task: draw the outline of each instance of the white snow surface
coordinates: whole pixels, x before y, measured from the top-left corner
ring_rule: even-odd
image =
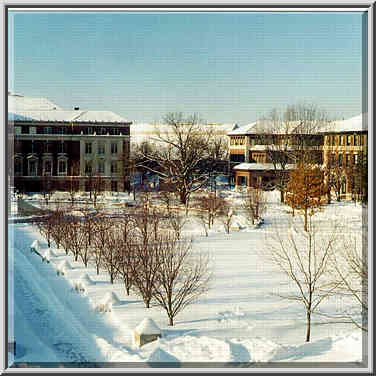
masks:
[[[236,208],[234,215],[242,230],[225,233],[222,224],[218,223],[210,230],[208,238],[192,217],[183,231],[188,235],[195,235],[194,250],[210,253],[213,276],[209,292],[194,303],[190,305],[175,318],[174,326],[169,326],[166,313],[160,308],[152,304],[150,309],[145,308],[142,299],[133,292],[128,297],[120,280],[111,285],[108,275],[102,270],[97,276],[95,265],[85,268],[81,261],[76,262],[71,254],[67,255],[63,250],[54,248],[49,263],[43,263],[38,255],[29,251],[32,241],[39,240],[42,253],[47,249],[47,242],[31,224],[9,224],[9,269],[13,283],[8,284],[14,320],[10,329],[17,343],[16,362],[143,362],[145,367],[152,366],[153,362],[215,362],[215,366],[249,362],[361,362],[363,357],[362,351],[363,333],[350,324],[329,322],[321,316],[313,316],[311,342],[305,343],[305,310],[301,303],[278,298],[278,292],[294,287],[287,278],[274,266],[266,262],[262,257],[265,240],[278,228],[282,229],[288,224],[288,208],[278,203],[279,192],[269,192],[268,197],[268,211],[264,214],[265,223],[260,229],[254,229]],[[333,219],[339,219],[356,233],[360,233],[362,226],[362,207],[353,203],[333,203],[315,215],[324,226],[329,226]],[[138,348],[133,343],[133,331],[143,318],[151,318],[161,330],[163,338]],[[118,297],[120,304],[116,304],[110,312],[99,313],[95,308],[113,292]],[[95,284],[88,286],[84,294],[77,293],[71,286],[85,272]],[[322,304],[322,312],[334,313],[345,304],[349,303],[332,298]],[[55,268],[67,262],[72,265],[71,269],[66,268],[64,276],[57,276]],[[240,202],[241,192],[226,192],[235,205]]]

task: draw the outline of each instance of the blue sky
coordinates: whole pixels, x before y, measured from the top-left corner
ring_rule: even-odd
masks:
[[[9,89],[27,96],[47,97],[62,107],[68,109],[78,106],[83,109],[111,110],[132,121],[141,122],[159,121],[168,112],[182,111],[186,114],[198,113],[206,121],[248,123],[275,107],[279,108],[299,102],[314,103],[328,111],[333,117],[346,118],[359,114],[362,110],[362,13],[257,13],[253,12],[221,13],[34,13],[12,12],[10,26]]]

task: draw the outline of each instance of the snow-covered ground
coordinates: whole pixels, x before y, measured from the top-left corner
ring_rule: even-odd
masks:
[[[268,194],[268,209],[264,216],[265,222],[261,228],[253,229],[239,211],[234,215],[240,229],[226,234],[222,224],[217,223],[207,238],[193,218],[186,225],[184,231],[190,235],[195,235],[194,249],[210,253],[213,276],[209,292],[177,316],[173,327],[169,326],[167,316],[163,310],[155,305],[146,310],[141,298],[133,293],[126,297],[124,286],[119,282],[110,284],[108,275],[103,272],[97,275],[94,267],[85,268],[82,262],[74,262],[72,255],[66,256],[64,251],[53,249],[54,255],[49,263],[42,262],[39,256],[30,252],[30,245],[35,239],[39,240],[43,251],[48,245],[34,227],[28,224],[9,224],[9,271],[13,283],[9,283],[11,301],[10,308],[14,317],[14,337],[17,343],[17,354],[15,359],[10,355],[10,364],[14,360],[18,362],[123,362],[131,364],[141,362],[145,367],[162,362],[171,362],[175,366],[182,362],[205,362],[217,367],[230,364],[235,367],[239,364],[249,362],[344,362],[362,362],[363,357],[362,344],[364,339],[362,332],[349,324],[330,322],[320,316],[313,316],[311,343],[305,343],[305,310],[301,303],[280,299],[275,293],[290,285],[290,281],[274,266],[267,263],[262,255],[266,240],[276,228],[282,229],[287,226],[290,216],[287,212],[287,207],[279,204],[277,194],[272,192]],[[361,216],[362,207],[353,203],[333,203],[315,216],[324,227],[339,218],[356,233],[360,233],[362,228]],[[146,317],[152,318],[162,331],[161,339],[138,348],[133,343],[132,330]],[[100,313],[96,309],[108,292],[114,292],[120,301],[110,312]],[[81,294],[72,289],[76,281],[86,272],[94,282]],[[323,311],[334,313],[343,308],[344,300],[332,299],[322,304]],[[65,276],[57,275],[55,268],[67,259],[73,268],[66,271]],[[227,191],[227,196],[236,205],[239,201],[239,194]]]

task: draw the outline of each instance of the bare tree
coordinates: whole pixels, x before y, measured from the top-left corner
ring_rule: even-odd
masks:
[[[118,251],[119,243],[119,233],[115,229],[112,223],[111,230],[106,233],[106,239],[105,243],[106,245],[104,249],[102,249],[101,263],[102,267],[106,270],[110,277],[110,282],[112,285],[117,277],[119,268],[118,262],[119,263]]]
[[[157,275],[158,283],[154,285],[153,296],[158,303],[166,312],[168,316],[170,325],[174,326],[174,318],[187,306],[208,290],[208,284],[210,279],[210,275],[208,267],[208,258],[201,254],[194,255],[192,251],[192,245],[191,241],[179,241],[174,234],[160,236],[155,246],[156,256],[159,262],[159,266]]]
[[[337,238],[337,234],[335,230],[328,231],[326,234],[320,233],[311,219],[308,231],[304,231],[304,226],[299,219],[299,217],[295,217],[286,235],[277,232],[274,238],[267,240],[265,257],[272,262],[292,281],[296,288],[289,292],[278,294],[281,298],[299,302],[303,304],[305,309],[307,326],[306,337],[306,342],[310,342],[311,332],[311,317],[317,310],[320,304],[330,296],[335,294],[338,287],[339,283],[333,282],[332,276],[333,272],[330,261],[336,251],[335,244]]]
[[[134,275],[132,267],[136,261],[136,258],[134,254],[134,247],[131,245],[134,241],[133,237],[134,225],[134,221],[131,215],[128,215],[124,213],[122,218],[117,224],[115,228],[116,235],[117,257],[117,261],[115,265],[117,272],[118,277],[123,281],[127,296],[130,292],[130,289],[134,283]]]
[[[156,242],[153,235],[152,239],[148,238],[147,240],[144,238],[140,239],[134,243],[129,245],[134,256],[133,261],[130,266],[133,275],[134,287],[142,297],[145,304],[146,308],[150,308],[150,303],[153,297],[153,292],[158,282],[158,272],[160,267],[160,263],[157,257],[156,250]]]
[[[148,153],[141,152],[144,159],[148,162],[144,164],[145,168],[159,175],[163,182],[172,185],[177,193],[182,204],[188,206],[189,198],[192,192],[196,191],[202,187],[208,180],[208,172],[213,168],[214,152],[211,147],[213,138],[213,132],[208,127],[204,128],[201,124],[200,118],[196,115],[185,118],[182,113],[169,113],[164,118],[164,123],[168,125],[169,131],[164,133],[158,126],[155,130],[155,136],[153,140],[156,146],[152,151],[148,150]]]
[[[283,110],[274,108],[266,115],[261,118],[258,122],[259,143],[265,147],[267,158],[274,165],[275,181],[276,188],[281,191],[281,202],[284,202],[284,194],[286,185],[288,184],[287,165],[297,163],[303,161],[307,163],[320,163],[322,154],[319,147],[322,143],[322,136],[318,132],[322,129],[327,126],[330,120],[327,112],[314,104],[306,103],[300,103],[290,106]]]
[[[177,239],[180,239],[182,230],[187,221],[187,217],[177,210],[170,210],[167,214],[168,222],[171,228],[172,228],[176,235]]]
[[[358,309],[353,309],[349,310],[343,309],[341,313],[342,317],[364,331],[368,332],[368,233],[366,224],[362,236],[350,235],[342,236],[339,247],[342,251],[332,256],[332,261],[335,273],[338,283],[338,294],[349,299],[357,305]],[[345,233],[351,234],[350,230]]]
[[[259,185],[256,187],[249,187],[244,198],[243,197],[242,207],[246,212],[254,225],[256,219],[257,221],[260,217],[266,210],[266,202],[264,192]]]
[[[198,208],[200,210],[197,215],[201,222],[206,224],[209,229],[213,226],[215,218],[223,214],[224,209],[226,204],[223,198],[217,196],[210,192],[197,198]]]
[[[229,234],[231,226],[233,219],[233,213],[234,215],[233,209],[230,204],[226,202],[226,204],[224,207],[223,211],[222,222],[224,226],[226,233]]]
[[[93,223],[93,235],[94,233],[93,242],[93,246],[91,249],[92,254],[92,258],[94,261],[96,268],[97,276],[99,273],[100,268],[102,264],[104,250],[107,245],[107,240],[113,223],[107,218],[102,214],[97,216],[95,221]]]

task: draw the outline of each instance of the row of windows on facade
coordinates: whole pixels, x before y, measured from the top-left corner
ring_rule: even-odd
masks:
[[[358,154],[340,154],[342,153],[338,154],[338,157],[336,157],[336,154],[330,154],[329,157],[329,164],[332,165],[336,163],[340,166],[346,166],[355,165],[359,162]]]
[[[344,135],[340,136],[336,135],[331,135],[333,136],[328,136],[327,135],[325,144],[329,146],[361,146],[365,144],[366,142],[366,136],[364,135]]]
[[[97,153],[100,154],[105,154],[105,144],[101,142],[99,142],[97,146]],[[93,147],[91,142],[86,142],[85,145],[85,154],[92,154]],[[117,143],[111,143],[111,154],[117,154],[118,152],[118,147]]]
[[[326,136],[325,143],[326,145],[333,146],[337,145],[342,146],[357,146],[365,144],[365,136],[359,135],[344,135],[340,136],[336,135]],[[277,144],[278,140],[268,137],[263,138],[250,138],[250,145],[260,145]],[[236,146],[245,144],[245,137],[243,136],[230,137],[230,145],[234,145]],[[320,136],[316,139],[312,138],[312,145],[318,145],[320,144],[319,140]]]
[[[36,159],[28,160],[28,176],[37,176],[38,166],[38,162]],[[57,172],[59,176],[63,176],[67,175],[67,160],[59,160],[57,166]],[[53,164],[51,160],[44,160],[42,165],[43,171],[43,175],[47,175],[51,176],[53,169]],[[23,169],[22,159],[15,158],[15,175],[22,175]],[[97,172],[101,174],[105,173],[105,166],[103,161],[98,161]],[[90,162],[86,162],[85,167],[85,173],[90,175],[93,171],[92,165]],[[118,164],[114,161],[111,165],[111,173],[118,173]]]
[[[38,166],[38,160],[35,158],[28,160],[28,176],[37,176]],[[58,160],[57,166],[57,170],[58,176],[67,176],[67,160]],[[52,175],[53,168],[53,164],[51,160],[46,160],[42,162],[43,175],[50,176]],[[23,174],[23,164],[21,159],[17,158],[15,160],[15,175],[19,176]]]
[[[93,165],[90,160],[85,163],[85,174],[89,174],[93,173]],[[103,174],[105,171],[105,165],[104,161],[98,161],[97,170],[97,171],[99,174]],[[112,162],[111,165],[111,173],[118,173],[118,163],[116,162]]]
[[[42,134],[59,135],[80,134],[81,132],[85,135],[129,135],[129,128],[109,127],[110,128],[98,127],[71,127],[37,127],[24,126],[20,127],[15,127],[15,134]]]

